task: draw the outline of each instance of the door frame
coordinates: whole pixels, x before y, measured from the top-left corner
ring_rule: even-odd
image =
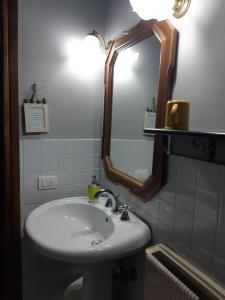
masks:
[[[1,187],[0,192],[1,196],[0,201],[0,224],[2,241],[1,252],[1,266],[0,271],[1,275],[1,281],[0,298],[5,300],[11,299],[22,300],[21,260],[20,233],[20,192],[19,163],[19,114],[18,91],[18,0],[1,0],[1,31],[0,35],[1,77],[0,89],[1,93],[0,110],[0,136],[1,140],[0,153],[0,183]]]

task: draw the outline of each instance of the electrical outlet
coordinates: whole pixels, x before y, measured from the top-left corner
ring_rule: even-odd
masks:
[[[38,183],[39,190],[41,190],[56,189],[57,187],[57,176],[39,176],[38,181],[39,185]]]

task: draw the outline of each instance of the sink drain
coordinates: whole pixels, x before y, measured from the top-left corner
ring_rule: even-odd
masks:
[[[99,244],[102,243],[102,240],[95,240],[91,242],[91,245],[94,246]]]

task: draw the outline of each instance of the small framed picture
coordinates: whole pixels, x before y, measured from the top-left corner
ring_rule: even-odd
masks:
[[[25,132],[28,133],[47,133],[49,130],[48,111],[48,104],[38,104],[28,103],[24,103],[24,107],[25,125]]]
[[[145,110],[144,117],[144,129],[149,128],[155,128],[156,118],[156,113],[154,112],[152,112]]]

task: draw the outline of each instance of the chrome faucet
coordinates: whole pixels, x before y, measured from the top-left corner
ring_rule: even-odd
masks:
[[[112,211],[115,213],[121,213],[122,211],[122,205],[119,200],[119,195],[115,195],[111,190],[107,189],[101,189],[100,191],[96,193],[94,198],[97,199],[101,196],[103,197],[107,197],[107,199],[105,205],[107,207],[112,207]]]

